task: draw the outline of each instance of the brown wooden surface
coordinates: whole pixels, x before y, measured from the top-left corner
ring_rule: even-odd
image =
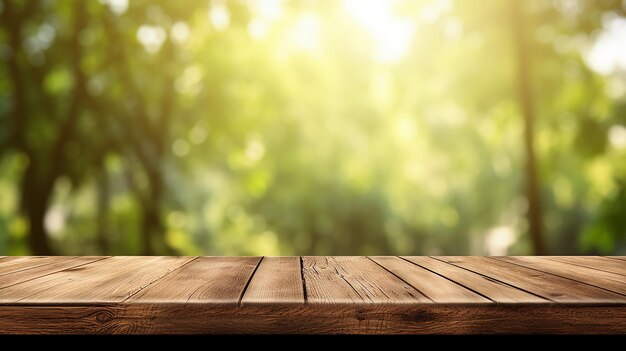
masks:
[[[414,288],[386,271],[366,257],[333,257],[322,256],[318,257],[303,257],[303,273],[307,294],[307,302],[311,304],[368,304],[372,303],[387,304],[410,303],[432,303],[432,301]]]
[[[606,257],[583,257],[561,256],[551,256],[542,258],[547,259],[561,261],[572,265],[586,267],[591,269],[604,271],[618,274],[626,276],[626,264],[624,264],[622,260],[618,260]]]
[[[19,270],[15,270],[11,273],[5,273],[4,275],[0,275],[0,286],[4,288],[11,286],[58,272],[72,268],[76,268],[89,263],[104,259],[105,258],[83,257],[66,257],[62,258],[56,259],[47,264],[35,265],[31,267],[25,267]],[[0,262],[0,266],[2,266],[2,262]]]
[[[260,260],[260,257],[199,257],[194,259],[188,264],[175,272],[155,283],[151,287],[132,297],[129,302],[134,302],[147,304],[190,303],[201,303],[225,305],[238,305],[245,291],[246,285],[250,280],[255,269]]]
[[[122,333],[138,334],[221,333],[351,333],[391,334],[553,333],[626,333],[626,260],[622,257],[0,257],[0,334],[15,333],[77,334]]]
[[[246,290],[242,300],[242,305],[253,304],[303,304],[304,300],[303,283],[302,279],[301,262],[299,257],[265,257],[261,262],[258,267]]]
[[[497,259],[515,264],[569,279],[593,286],[602,288],[619,294],[626,295],[626,276],[577,265],[573,265],[559,261],[553,260],[545,262],[547,259],[540,257],[502,257]]]
[[[460,285],[442,276],[397,257],[390,257],[372,257],[371,259],[387,270],[413,287],[431,300],[437,303],[489,303],[491,300]]]
[[[517,303],[521,304],[538,303],[545,303],[550,301],[494,279],[453,265],[448,264],[438,259],[430,257],[415,257],[402,257],[406,260],[449,279],[454,282],[480,294],[497,303]]]
[[[541,297],[556,302],[575,304],[580,303],[623,303],[625,296],[602,289],[583,283],[584,279],[573,280],[541,271],[524,267],[492,258],[484,257],[447,257],[441,259],[448,263],[470,270],[524,290]],[[552,263],[546,261],[546,266]]]

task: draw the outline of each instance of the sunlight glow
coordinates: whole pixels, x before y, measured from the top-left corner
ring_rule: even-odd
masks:
[[[500,256],[507,255],[509,248],[516,242],[517,236],[515,231],[512,227],[508,226],[501,226],[490,229],[485,238],[485,243],[488,255],[495,256]]]
[[[626,148],[626,127],[619,125],[614,125],[609,128],[608,134],[608,138],[611,145],[615,148],[620,150]]]
[[[247,145],[245,151],[245,156],[250,160],[254,162],[258,161],[263,158],[263,157],[265,153],[265,147],[263,143],[259,140],[253,139],[255,140],[250,140]]]
[[[186,140],[182,139],[177,139],[172,145],[172,151],[176,156],[180,157],[184,157],[188,155],[190,151],[190,146],[188,142]]]
[[[440,19],[443,15],[447,13],[451,10],[453,5],[451,0],[438,0],[427,4],[423,7],[420,13],[420,19],[425,23],[430,24],[434,23]]]
[[[178,44],[182,44],[187,41],[190,35],[190,31],[189,26],[184,22],[181,21],[174,23],[171,28],[170,35],[173,41]]]
[[[181,94],[193,96],[197,94],[201,91],[203,85],[204,73],[203,68],[199,65],[193,65],[186,68],[175,81],[175,88],[177,92]]]
[[[282,0],[255,0],[251,2],[255,8],[258,15],[262,18],[268,20],[273,20],[281,16],[283,12]]]
[[[127,11],[129,4],[128,0],[100,0],[100,3],[107,5],[112,12],[118,15],[122,15],[123,14]]]
[[[250,4],[253,11],[254,15],[248,26],[248,31],[253,38],[259,40],[263,39],[267,34],[270,24],[283,15],[283,6],[281,0],[251,0]]]
[[[66,212],[63,206],[59,205],[53,205],[46,213],[44,219],[44,225],[46,229],[51,235],[55,236],[59,236],[62,232],[66,225]]]
[[[227,7],[224,2],[218,1],[220,2],[213,2],[209,9],[209,19],[214,28],[218,31],[224,31],[229,27],[230,23],[230,14]]]
[[[305,14],[299,18],[294,27],[291,34],[291,40],[294,46],[303,51],[313,52],[319,49],[320,39],[320,20],[316,15],[310,14]]]
[[[396,121],[395,128],[395,133],[398,139],[404,142],[408,142],[413,141],[416,136],[416,132],[415,119],[410,116],[403,116]]]
[[[382,63],[393,63],[399,61],[406,53],[415,34],[415,25],[412,21],[397,16],[393,11],[397,1],[387,0],[344,0],[343,4],[346,12],[362,25],[370,34],[375,41],[376,45],[375,59]]]
[[[604,30],[597,36],[596,40],[586,58],[587,62],[591,69],[601,74],[608,75],[617,71],[626,71],[626,46],[623,41],[626,36],[626,18],[615,15],[611,16],[607,16],[603,21]]]
[[[167,35],[165,31],[162,27],[158,26],[142,25],[137,32],[137,37],[138,41],[142,44],[147,52],[153,54],[159,51],[162,45],[166,39]]]
[[[259,40],[264,38],[267,34],[268,30],[267,25],[264,21],[257,19],[252,19],[248,25],[248,31],[252,38]]]

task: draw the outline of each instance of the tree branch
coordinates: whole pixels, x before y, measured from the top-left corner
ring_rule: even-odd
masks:
[[[62,172],[65,165],[65,150],[67,145],[74,135],[81,111],[81,104],[86,91],[86,79],[81,67],[82,57],[82,47],[80,41],[80,35],[82,31],[86,26],[86,1],[76,1],[74,9],[74,27],[70,50],[70,64],[73,72],[74,80],[74,87],[66,119],[63,123],[54,143],[52,147],[50,169],[44,185],[44,189],[51,188],[55,180]]]

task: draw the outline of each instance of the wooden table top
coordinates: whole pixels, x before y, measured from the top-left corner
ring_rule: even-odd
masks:
[[[340,257],[0,257],[0,333],[132,333],[136,334],[185,333],[450,333],[626,333],[626,257]]]

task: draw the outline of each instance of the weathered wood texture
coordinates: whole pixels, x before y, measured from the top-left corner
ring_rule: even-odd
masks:
[[[176,334],[215,333],[396,334],[603,333],[626,334],[626,260],[622,257],[0,257],[0,334]]]

